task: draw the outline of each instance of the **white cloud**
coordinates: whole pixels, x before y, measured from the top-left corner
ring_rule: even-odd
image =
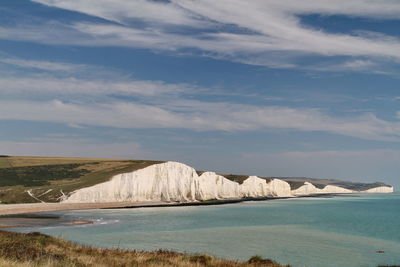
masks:
[[[129,21],[133,18],[155,23],[178,25],[188,25],[197,27],[203,24],[203,21],[195,18],[194,14],[186,10],[172,2],[171,3],[164,1],[155,1],[137,0],[133,1],[115,0],[99,0],[95,1],[91,0],[60,0],[56,1],[52,0],[32,0],[35,2],[50,6],[76,11],[105,19],[122,24],[131,22]]]
[[[351,0],[353,1],[339,0],[334,1],[326,0],[302,0],[301,2],[289,0],[269,0],[267,1],[276,6],[280,9],[295,14],[312,14],[335,15],[343,15],[355,17],[377,18],[384,19],[393,19],[400,18],[400,6],[399,2],[391,0]]]
[[[398,40],[389,39],[391,40],[370,39],[357,36],[338,34],[332,34],[316,29],[302,25],[298,18],[292,12],[297,11],[282,5],[277,1],[258,1],[244,2],[239,0],[235,1],[214,1],[210,0],[198,1],[187,1],[177,0],[181,5],[203,16],[225,24],[232,24],[242,28],[247,29],[258,34],[217,33],[216,36],[227,41],[231,41],[249,51],[291,51],[332,56],[337,55],[347,55],[358,56],[362,55],[371,56],[385,56],[398,58],[400,46]],[[305,8],[302,4],[302,0],[292,6],[294,6],[301,10]],[[376,13],[387,12],[387,8],[378,8]],[[395,3],[389,6],[400,9],[400,5]],[[375,6],[380,6],[378,2],[375,2]],[[325,5],[328,1],[324,1]]]
[[[48,71],[72,71],[76,72],[83,68],[84,66],[85,65],[76,64],[72,64],[56,62],[45,61],[31,60],[27,60],[18,58],[8,57],[0,57],[0,63],[25,68],[30,68]]]
[[[210,102],[206,100],[189,100],[188,95],[195,98],[200,94],[213,94],[209,90],[185,84],[173,84],[157,81],[122,79],[116,73],[113,79],[94,78],[90,79],[76,78],[72,71],[69,78],[57,78],[48,70],[47,74],[37,75],[8,75],[0,78],[0,119],[13,120],[24,120],[62,123],[75,127],[88,126],[102,126],[124,128],[177,128],[201,131],[252,131],[266,129],[287,129],[297,131],[319,131],[372,140],[400,141],[400,123],[395,121],[388,121],[377,118],[374,114],[357,112],[362,115],[333,116],[325,113],[318,109],[306,108],[293,108],[282,106],[268,106],[246,105],[233,102]],[[349,62],[350,67],[368,66],[369,62]],[[29,68],[31,63],[27,64],[23,60],[21,66]],[[133,96],[136,100],[129,99],[120,99],[125,96]],[[90,72],[90,66],[84,66],[84,70]],[[118,100],[109,95],[119,96]],[[38,60],[37,65],[43,65]],[[58,64],[63,67],[63,62]],[[17,58],[16,62],[21,63]]]
[[[131,80],[120,81],[97,79],[81,79],[73,77],[65,78],[56,78],[51,76],[33,77],[27,77],[16,76],[12,77],[0,77],[0,94],[4,94],[9,96],[14,95],[27,97],[28,96],[36,96],[40,95],[53,96],[95,95],[101,96],[109,94],[128,95],[151,96],[167,94],[174,94],[186,92],[190,92],[195,87],[184,84],[168,84],[161,81]]]
[[[317,1],[281,1],[273,0],[265,1],[257,0],[253,1],[225,0],[216,1],[208,0],[197,1],[187,0],[175,0],[168,2],[153,1],[69,0],[33,0],[38,3],[84,13],[115,22],[111,24],[87,22],[82,21],[70,24],[64,24],[51,21],[38,26],[23,25],[12,28],[1,28],[0,38],[22,40],[28,40],[53,44],[67,44],[97,46],[121,46],[168,50],[196,49],[205,52],[199,54],[251,64],[282,68],[303,67],[295,63],[298,57],[313,55],[324,56],[343,56],[356,57],[355,61],[359,60],[367,62],[369,58],[378,58],[383,61],[400,61],[400,42],[397,37],[364,31],[360,31],[349,34],[329,33],[302,23],[298,15],[305,14],[340,15],[362,17],[377,19],[400,19],[400,2],[396,1],[361,0],[347,1],[342,0],[334,1],[321,0]],[[201,31],[186,31],[186,27],[202,27]],[[358,70],[360,66],[347,66],[347,70]],[[143,21],[140,27],[134,22]]]
[[[340,117],[330,116],[315,109],[307,109],[269,106],[261,107],[228,103],[212,103],[182,100],[165,104],[154,104],[150,105],[144,104],[121,102],[116,101],[112,103],[67,103],[57,100],[47,102],[23,101],[0,101],[0,119],[15,120],[25,120],[51,122],[80,125],[104,126],[122,128],[180,128],[201,131],[249,131],[267,129],[286,129],[298,131],[314,131],[325,132],[371,140],[400,141],[400,123],[382,120],[371,114],[349,117]]]
[[[310,65],[304,68],[305,69],[316,71],[342,72],[344,71],[361,72],[367,73],[370,72],[380,74],[392,75],[396,75],[396,72],[389,71],[385,69],[385,62],[377,60],[365,59],[352,59],[348,60],[345,60],[341,62],[335,63],[324,62],[319,64]]]

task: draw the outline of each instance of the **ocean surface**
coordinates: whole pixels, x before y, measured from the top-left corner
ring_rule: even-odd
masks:
[[[254,255],[260,255],[294,267],[299,266],[316,267],[400,265],[400,194],[381,194],[377,195],[352,195],[327,198],[308,198],[262,201],[214,206],[202,206],[101,210],[74,211],[51,213],[63,216],[95,221],[94,225],[41,227],[18,229],[23,232],[37,231],[85,244],[101,247],[148,250],[165,249],[193,253],[206,253],[225,258],[245,260]]]

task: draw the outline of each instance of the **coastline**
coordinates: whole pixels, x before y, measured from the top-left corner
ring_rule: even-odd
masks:
[[[7,215],[27,214],[58,211],[95,209],[110,209],[133,208],[160,207],[198,206],[199,206],[233,204],[251,201],[264,201],[286,199],[308,198],[319,197],[326,197],[343,196],[344,194],[327,193],[328,194],[316,194],[299,196],[285,197],[261,197],[257,198],[247,197],[249,198],[213,200],[190,202],[171,202],[155,201],[133,202],[116,202],[94,203],[32,203],[10,204],[0,204],[0,216]],[[353,194],[345,194],[346,195],[355,195]]]
[[[74,210],[110,209],[125,209],[144,208],[167,207],[205,206],[214,205],[220,205],[233,204],[254,201],[264,201],[288,199],[293,199],[321,197],[325,198],[339,196],[342,194],[317,194],[313,195],[308,195],[292,197],[274,197],[250,198],[214,200],[197,202],[162,202],[158,201],[136,202],[95,203],[40,203],[18,204],[0,204],[0,229],[8,229],[25,227],[46,226],[58,225],[69,226],[75,226],[93,224],[93,221],[82,221],[78,219],[72,218],[65,219],[60,216],[46,214],[46,212],[52,212]],[[345,194],[348,196],[352,194]]]
[[[331,195],[320,197],[322,196],[317,196],[314,198],[310,198],[309,196],[297,199],[295,198],[285,200],[281,200],[269,202],[247,202],[247,204],[243,204],[222,206],[215,206],[216,210],[213,208],[195,208],[195,207],[187,209],[186,208],[178,209],[165,209],[159,208],[155,209],[132,210],[133,216],[129,218],[135,219],[132,221],[126,220],[122,220],[117,224],[121,224],[120,226],[116,225],[112,227],[121,227],[122,230],[125,226],[124,225],[129,225],[137,221],[139,215],[140,217],[140,222],[145,225],[150,225],[146,228],[153,229],[155,226],[151,223],[149,223],[151,220],[160,222],[161,227],[164,223],[158,218],[164,218],[168,220],[174,217],[179,219],[176,220],[181,220],[180,214],[186,214],[188,211],[190,215],[193,213],[200,214],[209,214],[211,215],[220,214],[218,222],[222,222],[226,220],[225,218],[231,218],[231,214],[238,215],[238,210],[244,211],[248,218],[250,225],[257,224],[257,220],[254,222],[251,215],[256,213],[259,214],[264,214],[259,221],[266,221],[268,225],[270,223],[269,219],[267,220],[265,219],[270,217],[268,214],[273,211],[276,211],[277,206],[282,212],[281,205],[286,206],[293,207],[282,214],[291,214],[295,213],[299,209],[300,214],[305,214],[307,218],[299,222],[301,223],[308,222],[309,220],[308,216],[313,214],[319,217],[320,211],[318,208],[320,204],[315,205],[314,203],[322,203],[332,207],[337,210],[340,209],[340,205],[346,205],[346,199],[351,202],[361,204],[366,201],[363,201],[363,195],[358,194],[356,195],[336,195],[338,196]],[[85,225],[80,226],[66,227],[61,225],[54,220],[54,225],[51,225],[48,230],[47,227],[36,227],[25,229],[21,229],[13,228],[6,229],[7,231],[26,232],[38,231],[47,234],[55,236],[61,236],[57,232],[65,232],[65,236],[70,236],[66,234],[74,232],[78,233],[78,236],[82,236],[79,233],[83,234],[88,233],[101,233],[108,230],[107,226],[93,227],[90,225],[85,226]],[[115,210],[115,214],[113,210],[110,210],[110,213],[106,210],[103,215],[96,216],[98,215],[95,209],[92,214],[91,211],[85,211],[77,213],[70,214],[69,212],[63,213],[55,213],[49,215],[55,216],[59,215],[61,217],[74,220],[76,221],[81,220],[93,220],[97,224],[103,224],[103,222],[107,222],[111,219],[117,214],[125,214],[130,217],[131,212],[128,210]],[[395,258],[397,259],[394,252],[396,249],[393,250],[390,242],[383,243],[365,242],[365,244],[377,244],[375,245],[371,245],[367,248],[362,247],[358,247],[354,250],[369,251],[372,255],[367,254],[369,253],[365,253],[365,257],[367,257],[368,261],[370,260],[374,261],[376,257],[381,258],[385,257],[385,260],[378,263],[396,263]],[[251,229],[250,227],[247,232],[243,232],[243,235],[251,234],[250,241],[259,236],[270,237],[274,241],[277,236],[280,238],[281,234],[287,233],[290,237],[295,232],[291,232],[289,228],[285,227],[285,221],[292,221],[292,219],[287,220],[278,220],[272,221],[273,226],[279,221],[283,222],[283,227],[277,226],[276,229],[266,230],[260,233],[258,228]],[[256,249],[238,259],[239,260],[246,260],[252,255],[261,255],[270,256],[279,262],[286,263],[297,263],[296,259],[283,257],[279,253],[280,250],[278,248],[276,251],[272,250],[269,254],[264,254],[263,249],[258,250]],[[209,238],[210,241],[215,236],[220,237],[225,236],[229,237],[230,230],[223,232],[219,235],[214,235],[221,230],[215,230],[216,232],[211,231],[208,238],[205,234],[202,243],[206,242]],[[319,241],[316,238],[328,239],[332,236],[326,235],[322,235],[321,237],[319,233],[310,240],[306,239],[304,241],[309,244],[313,244],[315,241]],[[223,251],[214,255],[216,257],[220,257],[230,259],[236,259],[236,254],[232,255]],[[184,245],[176,247],[168,245],[164,246],[164,247],[173,249],[175,251],[182,252],[186,251]],[[148,221],[142,221],[142,214],[146,216],[146,213],[151,214],[161,217],[157,217]],[[150,246],[142,245],[137,248],[144,251],[148,251],[152,249],[152,243],[153,242],[149,241]],[[200,252],[207,253],[213,253],[213,250],[206,251],[202,251],[201,248],[193,247],[196,248],[187,253],[196,253]],[[375,197],[364,195],[369,200],[364,206],[369,206],[370,201],[374,202],[379,206],[377,202],[374,201]],[[256,246],[261,248],[270,241],[260,241]],[[282,235],[282,241],[279,246],[286,247],[285,243],[290,239],[285,238],[284,239]],[[309,236],[307,232],[299,231],[301,239],[302,241],[304,236]],[[142,240],[140,237],[136,237],[141,244],[143,243],[146,244],[146,240]],[[115,242],[109,248],[119,247],[119,243]],[[342,235],[344,239],[343,242],[354,242]],[[82,237],[77,239],[70,239],[79,243],[82,241]],[[380,250],[386,251],[384,254],[378,254],[374,251],[378,251]],[[168,237],[172,238],[171,244],[173,244],[175,234],[173,234]],[[387,198],[382,195],[383,199],[391,200],[392,199],[389,195]],[[310,203],[310,205],[299,205],[295,203]],[[236,237],[228,238],[227,241],[232,242]],[[309,213],[303,211],[310,211],[315,209],[316,213]],[[116,240],[123,239],[123,235],[116,237]],[[196,234],[202,236],[204,235],[200,234],[205,232],[197,232]],[[90,243],[95,246],[98,241]],[[190,222],[193,218],[189,218],[186,222]],[[265,251],[270,251],[270,248],[266,247]],[[240,223],[235,223],[234,226],[241,225]],[[227,210],[226,214],[220,210]],[[260,208],[265,212],[260,213]],[[249,244],[244,244],[244,249]],[[362,198],[362,201],[358,201],[358,198]],[[310,210],[309,207],[317,207]],[[330,252],[331,250],[326,249],[326,252]],[[211,228],[213,228],[213,224],[210,224]],[[237,232],[234,228],[232,232]],[[155,234],[153,238],[158,238]],[[99,210],[101,215],[104,213]],[[211,211],[211,213],[208,213],[207,210]],[[258,218],[258,215],[254,217],[254,218]],[[210,218],[212,216],[204,216]],[[162,217],[167,214],[167,217]],[[185,220],[183,225],[186,225]],[[160,228],[165,230],[165,227]],[[181,239],[186,241],[186,238]],[[267,199],[270,200],[276,200],[274,199]],[[99,218],[103,219],[98,221]],[[378,197],[379,200],[382,197]],[[340,199],[337,201],[334,199]],[[174,221],[172,225],[175,225]],[[220,223],[216,224],[220,226]],[[186,236],[190,238],[190,235]],[[310,235],[311,238],[314,235]],[[276,245],[270,245],[273,247]],[[323,252],[321,255],[325,255]],[[377,264],[373,266],[379,266]],[[391,203],[389,202],[383,202],[386,203]],[[186,217],[185,215],[182,219]],[[205,213],[203,212],[205,209]],[[280,231],[276,230],[280,229]],[[268,234],[272,234],[271,236]],[[239,234],[237,238],[239,238]],[[372,241],[373,239],[369,239]],[[83,216],[79,215],[82,214]]]

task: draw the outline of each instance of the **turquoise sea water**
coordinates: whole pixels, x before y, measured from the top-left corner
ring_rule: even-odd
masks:
[[[281,263],[310,267],[357,266],[400,265],[400,194],[390,194],[388,195],[356,195],[327,198],[310,198],[249,202],[228,205],[214,206],[152,208],[58,212],[58,214],[96,221],[95,225],[73,226],[61,226],[19,230],[23,231],[38,231],[93,246],[147,250],[165,249],[193,253],[206,253],[225,258],[246,260],[253,255],[259,255],[273,259]],[[381,249],[386,253],[375,253]]]

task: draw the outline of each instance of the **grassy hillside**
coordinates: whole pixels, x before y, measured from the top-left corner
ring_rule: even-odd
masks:
[[[38,233],[25,234],[12,232],[0,231],[0,266],[21,267],[32,267],[43,266],[62,267],[66,266],[70,267],[99,266],[124,266],[161,267],[165,266],[184,267],[198,267],[202,266],[215,267],[254,267],[258,266],[271,267],[285,267],[270,260],[263,259],[257,256],[253,257],[247,262],[242,263],[233,261],[218,259],[208,255],[191,255],[165,251],[149,252],[102,249],[93,248],[79,245],[57,238]]]
[[[79,158],[57,157],[48,157],[26,156],[10,156],[0,155],[0,168],[15,167],[33,166],[44,165],[53,165],[62,164],[81,163],[90,162],[107,161],[116,161],[119,159],[110,159],[88,158]]]
[[[161,163],[160,161],[136,160],[120,160],[104,159],[41,157],[10,157],[0,156],[0,199],[1,203],[31,203],[43,201],[48,202],[58,202],[63,195],[78,189],[90,186],[107,181],[114,175],[125,172],[129,172],[149,166],[154,164]]]

